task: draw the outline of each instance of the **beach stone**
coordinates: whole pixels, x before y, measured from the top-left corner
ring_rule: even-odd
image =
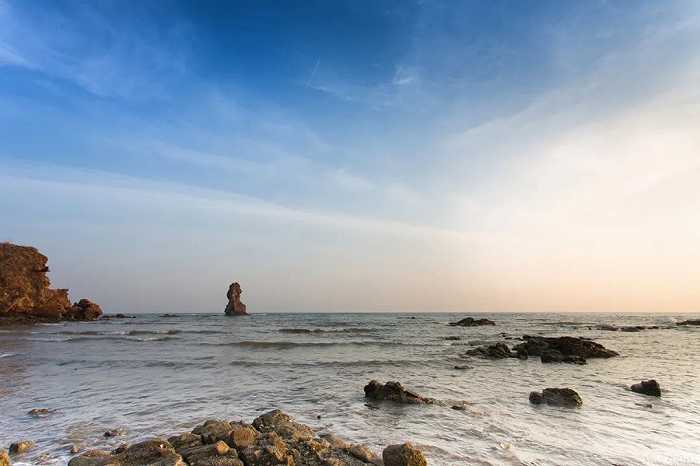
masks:
[[[479,319],[475,319],[472,317],[467,317],[455,322],[449,323],[450,326],[456,326],[469,327],[476,326],[495,325],[495,322],[485,318]]]
[[[29,440],[22,440],[12,443],[9,447],[9,453],[12,455],[17,455],[25,453],[33,448],[37,445],[33,441]]]
[[[168,442],[177,450],[184,448],[189,448],[202,445],[203,444],[201,436],[196,434],[190,433],[183,433],[179,435],[173,436],[168,438]]]
[[[276,409],[262,415],[257,418],[253,421],[253,425],[259,432],[275,432],[285,439],[297,440],[311,440],[314,436],[313,430],[307,426],[296,422],[289,416],[278,409]]]
[[[235,449],[230,448],[228,444],[222,441],[211,444],[203,445],[177,450],[189,466],[244,466],[239,458]]]
[[[225,441],[229,439],[232,429],[231,425],[228,421],[218,420],[207,420],[203,425],[196,427],[192,430],[192,434],[200,435],[203,443],[208,444],[215,443],[220,440]]]
[[[568,388],[547,388],[540,392],[532,391],[529,396],[529,401],[534,404],[546,404],[554,406],[569,407],[578,407],[582,406],[582,400],[578,393],[572,389]]]
[[[365,397],[375,400],[380,401],[388,400],[404,404],[432,404],[435,400],[423,397],[406,389],[397,381],[390,381],[383,384],[375,380],[371,380],[364,388]]]
[[[106,438],[111,438],[124,435],[126,432],[124,429],[120,428],[116,429],[114,429],[104,432],[103,436]]]
[[[8,453],[5,449],[0,449],[0,466],[11,466],[10,458]]]
[[[659,385],[657,381],[653,379],[645,381],[641,381],[640,383],[634,384],[631,386],[631,390],[637,393],[653,396],[660,397],[661,395],[661,390]]]
[[[382,455],[384,466],[427,466],[427,460],[421,451],[413,446],[411,443],[405,443],[403,444],[387,446],[383,451]]]
[[[112,454],[97,450],[92,450],[70,460],[68,466],[183,466],[188,466],[181,457],[168,442],[162,439],[155,438],[132,445],[120,454]]]
[[[280,436],[274,432],[266,432],[259,437],[254,445],[250,445],[241,451],[240,455],[245,465],[250,466],[265,466],[286,465],[291,466],[295,465],[293,457],[290,453],[286,444]]]
[[[354,444],[347,448],[345,450],[354,457],[365,463],[375,464],[379,464],[379,457],[370,449],[366,446],[358,444]]]
[[[260,434],[255,428],[250,425],[240,422],[242,423],[231,423],[232,429],[229,436],[230,438],[230,444],[237,449],[242,449],[254,444]]]

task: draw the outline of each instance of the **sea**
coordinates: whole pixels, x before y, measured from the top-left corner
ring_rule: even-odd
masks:
[[[0,449],[21,438],[36,441],[36,449],[13,459],[15,465],[67,464],[71,447],[109,449],[144,438],[185,432],[209,418],[251,421],[262,413],[277,407],[320,432],[331,432],[353,442],[366,444],[379,453],[385,445],[409,441],[423,450],[430,465],[700,465],[700,327],[674,325],[693,316],[661,314],[534,314],[360,313],[334,314],[288,313],[227,317],[221,314],[138,315],[134,318],[0,328]],[[463,356],[474,346],[499,342],[515,345],[523,335],[573,336],[590,338],[621,354],[613,359],[590,359],[586,365],[544,364],[538,358],[487,361]],[[401,405],[366,401],[362,388],[371,380],[401,382],[408,390],[442,401],[434,405]],[[528,403],[529,392],[550,387],[571,387],[584,399],[581,409],[538,406]],[[629,385],[652,378],[659,382],[663,392],[660,398],[633,393]],[[466,316],[492,319],[497,325],[465,328],[447,325]],[[598,330],[601,325],[655,325],[661,328],[630,333]],[[37,417],[27,414],[33,408],[48,408],[49,414]],[[105,431],[118,430],[119,436],[105,438]],[[451,409],[462,403],[464,410]]]

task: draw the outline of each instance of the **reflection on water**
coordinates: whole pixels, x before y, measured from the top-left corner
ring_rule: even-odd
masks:
[[[55,464],[65,464],[69,446],[107,447],[146,436],[184,431],[208,417],[250,420],[264,410],[280,407],[309,425],[379,448],[387,444],[408,439],[425,449],[431,464],[588,465],[700,464],[700,328],[674,326],[670,316],[502,314],[482,315],[498,322],[494,327],[453,328],[445,324],[460,316],[443,314],[402,315],[272,314],[233,318],[218,315],[140,316],[136,319],[37,326],[18,329],[0,329],[0,447],[20,438],[33,439],[39,446],[23,460],[32,465],[47,453]],[[590,360],[586,366],[544,365],[538,360],[466,361],[459,356],[473,343],[504,341],[511,345],[517,342],[506,338],[525,334],[570,335],[592,337],[623,356],[607,360]],[[467,411],[456,411],[443,406],[385,406],[370,410],[363,398],[363,385],[371,379],[400,381],[425,396],[451,401],[471,401]],[[584,407],[574,410],[529,405],[528,392],[554,386],[571,386],[583,396]],[[631,393],[626,387],[645,378],[657,378],[665,392],[660,400]],[[655,325],[674,327],[632,333],[594,330],[600,323],[622,325]],[[39,406],[53,410],[49,415],[33,419],[26,411]],[[103,431],[118,428],[127,429],[124,437],[104,439]],[[468,365],[472,369],[455,371],[454,365]]]

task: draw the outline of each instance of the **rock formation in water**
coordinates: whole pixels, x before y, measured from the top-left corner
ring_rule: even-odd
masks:
[[[380,401],[386,400],[406,404],[433,404],[436,400],[423,397],[404,388],[400,382],[394,381],[390,381],[383,384],[375,380],[371,380],[364,388],[365,397],[373,400]]]
[[[677,325],[684,326],[689,326],[687,325],[696,326],[700,326],[700,319],[693,319],[689,320],[686,320],[678,323]]]
[[[495,325],[495,322],[485,318],[479,319],[475,319],[472,317],[467,317],[456,322],[449,323],[450,326],[460,326],[467,327],[476,326]]]
[[[529,396],[529,401],[534,404],[546,404],[554,406],[569,407],[578,407],[582,406],[582,400],[579,394],[571,388],[546,388],[541,393],[533,391]]]
[[[660,386],[656,380],[652,379],[651,380],[641,381],[640,383],[634,384],[630,387],[632,391],[638,393],[647,395],[652,396],[661,397],[661,391]]]
[[[618,356],[617,352],[606,348],[602,345],[593,341],[582,338],[565,336],[559,337],[550,337],[530,336],[526,335],[521,338],[525,341],[512,349],[520,352],[524,352],[530,356],[540,356],[543,362],[560,362],[581,363],[589,358],[608,358]]]
[[[248,315],[246,311],[246,305],[240,301],[240,297],[242,293],[242,290],[238,282],[235,282],[230,285],[227,293],[228,303],[225,309],[225,314],[230,316],[235,315]]]
[[[310,427],[296,422],[289,416],[278,410],[273,410],[255,419],[252,424],[219,420],[210,420],[188,432],[167,439],[155,438],[109,452],[92,449],[70,460],[69,466],[131,466],[142,465],[173,466],[249,466],[295,465],[369,466],[382,464],[382,460],[366,446],[359,444],[350,444],[331,434],[318,437]],[[421,451],[407,443],[386,447],[383,453],[384,464],[390,466],[426,466],[427,462]]]
[[[102,311],[98,305],[86,299],[82,299],[74,304],[70,303],[67,289],[51,289],[49,279],[46,274],[49,270],[47,263],[48,259],[35,248],[15,245],[10,243],[0,243],[0,320],[5,321],[30,322],[37,321],[82,320],[94,320],[101,315]]]

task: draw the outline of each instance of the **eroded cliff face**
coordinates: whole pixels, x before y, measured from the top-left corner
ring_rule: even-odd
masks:
[[[226,307],[225,312],[226,315],[248,315],[246,311],[246,305],[240,301],[240,297],[242,293],[242,290],[239,283],[235,282],[231,284],[227,293],[227,297],[229,301]]]
[[[102,313],[99,306],[85,298],[74,304],[70,302],[67,289],[51,289],[49,279],[46,274],[49,270],[47,263],[49,259],[33,247],[21,246],[9,243],[0,243],[0,318],[4,320],[50,320],[92,320],[98,318]]]

